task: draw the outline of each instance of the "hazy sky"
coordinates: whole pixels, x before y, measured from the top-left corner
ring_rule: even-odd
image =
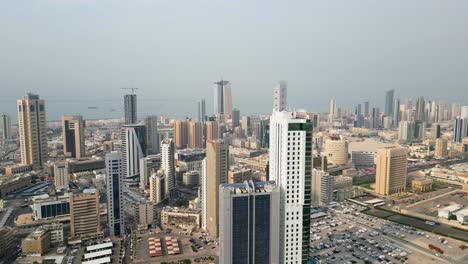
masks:
[[[468,1],[402,0],[285,1],[259,0],[124,0],[1,0],[0,8],[0,111],[6,111],[7,101],[13,101],[29,91],[39,93],[44,99],[117,99],[123,95],[119,87],[132,86],[139,87],[140,98],[193,102],[200,97],[207,98],[208,111],[212,111],[212,83],[222,76],[232,83],[234,106],[245,112],[270,112],[273,86],[278,79],[288,80],[289,105],[316,111],[326,110],[329,98],[334,97],[339,105],[351,106],[363,100],[371,100],[371,105],[383,106],[385,90],[394,89],[399,98],[423,96],[468,104]]]

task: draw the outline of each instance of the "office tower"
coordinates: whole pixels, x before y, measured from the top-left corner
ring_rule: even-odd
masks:
[[[432,109],[431,110],[432,104],[432,103],[429,99],[427,102],[426,100],[424,112],[425,117],[425,121],[428,123],[432,123],[431,113]]]
[[[241,126],[245,137],[247,137],[251,135],[250,122],[250,117],[248,116],[242,116]]]
[[[140,171],[139,160],[144,157],[146,152],[147,142],[146,129],[144,125],[136,124],[130,124],[128,125],[123,125],[121,129],[121,137],[122,143],[121,147],[122,157],[122,167],[123,177],[128,179],[131,178],[134,182],[139,177]]]
[[[283,111],[287,110],[287,82],[285,81],[280,81],[275,85],[274,92],[273,111]]]
[[[464,138],[468,136],[468,119],[463,119],[459,117],[458,116],[455,120],[454,124],[453,141],[457,143],[461,143],[463,139]]]
[[[443,159],[448,157],[448,153],[447,146],[448,142],[446,139],[438,138],[435,141],[435,151],[434,155],[436,159]]]
[[[128,94],[124,96],[124,112],[125,110],[124,116],[124,120],[125,124],[133,124],[137,123],[137,100],[136,94]]]
[[[205,99],[199,99],[201,100],[197,100],[198,119],[199,122],[205,122],[206,120],[206,108]]]
[[[377,129],[381,127],[380,116],[380,109],[378,108],[372,108],[371,122],[371,126],[370,127],[374,129]]]
[[[218,119],[218,122],[224,122],[224,117],[226,117],[231,118],[232,112],[232,103],[231,88],[231,84],[229,81],[221,80],[219,82],[215,82],[214,91],[214,111],[215,115],[219,115],[222,116],[222,121]]]
[[[274,180],[280,187],[280,203],[281,207],[280,211],[279,240],[280,263],[306,263],[309,259],[310,230],[311,180],[312,140],[312,133],[313,125],[310,120],[296,117],[294,112],[273,112],[270,121],[270,132],[269,175],[270,181]]]
[[[394,111],[396,111],[400,108],[394,108],[394,91],[393,89],[386,92],[385,103],[385,115],[390,116],[394,115]]]
[[[279,187],[273,182],[253,182],[251,181],[238,184],[221,184],[219,187],[219,223],[220,263],[230,264],[231,263],[262,264],[279,263],[278,233],[280,204],[279,203]]]
[[[11,137],[11,119],[8,113],[2,113],[2,117],[1,122],[3,131],[2,135],[3,139],[10,139]]]
[[[334,177],[324,170],[313,169],[312,172],[312,194],[311,198],[314,205],[319,206],[326,206],[333,202]]]
[[[389,195],[397,193],[405,192],[406,188],[407,172],[407,149],[403,147],[387,147],[377,150],[376,165],[376,193],[383,195]]]
[[[401,143],[409,144],[413,144],[412,143],[414,132],[414,123],[412,122],[406,121],[402,121],[399,123],[398,140]]]
[[[213,121],[209,121],[205,123],[206,130],[205,128],[205,132],[206,134],[205,136],[205,140],[206,142],[210,140],[215,140],[219,138],[219,127],[218,122]]]
[[[175,149],[173,140],[171,138],[167,138],[162,141],[161,154],[162,154],[161,161],[161,169],[163,170],[165,177],[165,193],[166,197],[171,196],[173,191],[175,190]]]
[[[202,148],[204,147],[203,136],[203,122],[191,121],[189,124],[189,134],[188,147],[191,148]]]
[[[48,161],[47,129],[45,105],[45,101],[39,98],[39,95],[29,93],[22,99],[17,100],[18,116],[18,127],[19,133],[22,164],[31,164],[34,170],[41,169],[44,163]]]
[[[326,140],[325,145],[325,155],[330,163],[337,165],[346,165],[348,162],[348,142],[345,140],[339,137],[334,136],[329,139]]]
[[[232,110],[232,128],[238,127],[240,124],[240,111],[236,108]]]
[[[108,220],[108,224],[109,228],[110,236],[123,236],[125,228],[124,227],[124,219],[122,195],[123,191],[122,189],[123,185],[123,158],[120,152],[114,151],[106,155],[106,174],[107,196]]]
[[[358,104],[355,109],[355,114],[354,127],[359,127],[359,128],[363,126],[364,121],[364,117],[362,111],[363,109],[362,104]]]
[[[219,223],[218,219],[219,205],[219,185],[227,183],[227,179],[229,167],[229,145],[225,142],[221,140],[213,140],[211,141],[207,141],[206,148],[206,168],[204,184],[206,184],[201,188],[204,188],[205,197],[202,198],[206,206],[206,215],[203,216],[206,222],[206,228],[211,235],[218,238],[219,232]]]
[[[440,124],[434,123],[433,125],[432,123],[430,134],[430,139],[434,140],[441,137],[441,135]]]
[[[80,158],[86,156],[85,149],[85,136],[84,132],[85,126],[85,122],[82,117],[83,116],[77,115],[64,115],[62,118],[62,129],[64,149],[64,155],[68,157],[76,158]]]
[[[444,101],[439,101],[438,105],[439,115],[438,114],[439,120],[437,122],[445,121],[447,119],[447,115],[446,117],[445,113],[447,109],[447,103]]]
[[[175,144],[176,148],[186,148],[188,144],[188,140],[189,135],[188,128],[188,121],[184,120],[176,120],[174,124]]]
[[[336,116],[336,103],[335,99],[330,99],[329,108],[329,124],[332,125],[333,121],[333,120]]]
[[[451,119],[455,119],[457,117],[461,115],[461,105],[458,103],[453,103],[452,106],[451,115]]]
[[[395,127],[397,127],[401,119],[400,104],[400,100],[398,99],[394,99],[393,106],[393,123]]]
[[[269,148],[270,127],[270,120],[269,118],[267,119],[261,119],[260,122],[260,128],[259,137],[258,139],[260,143],[260,147],[263,148]]]
[[[145,157],[140,159],[140,189],[145,190],[149,185],[149,179],[152,173],[155,171],[159,170],[161,166],[161,157],[160,153],[155,155],[149,155]]]
[[[166,198],[165,189],[166,191],[165,183],[166,185],[166,180],[165,175],[162,171],[158,171],[153,173],[150,178],[150,201],[155,203],[159,203]]]
[[[420,121],[416,121],[414,122],[413,139],[416,139],[421,140],[425,139],[426,124],[424,122]]]
[[[369,101],[364,101],[366,102],[361,103],[361,108],[362,114],[364,117],[368,117],[370,114],[369,109],[370,111],[369,105]]]
[[[420,96],[422,97],[419,97],[416,106],[416,112],[415,121],[418,121],[425,122],[425,104],[424,97]]]
[[[151,116],[147,116],[144,118],[144,122],[146,129],[146,134],[147,150],[145,154],[149,155],[154,154],[158,154],[160,150],[160,149],[159,145],[160,141],[158,137],[158,117],[155,115],[149,115]]]
[[[468,106],[462,106],[461,108],[461,112],[460,117],[464,119],[468,119]]]
[[[99,191],[95,189],[85,189],[82,193],[74,194],[70,193],[69,197],[70,209],[70,236],[71,240],[87,240],[99,237],[103,235],[101,230],[100,223],[99,200]],[[108,211],[110,216],[113,212]]]

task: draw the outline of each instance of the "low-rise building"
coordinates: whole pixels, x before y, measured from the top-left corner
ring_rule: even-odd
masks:
[[[173,207],[175,208],[166,207],[161,212],[161,224],[168,225],[172,223],[176,225],[183,225],[192,226],[199,229],[201,223],[200,219],[201,219],[201,210],[196,210]]]
[[[6,197],[10,194],[20,189],[31,185],[31,175],[29,174],[24,174],[26,175],[21,175],[13,177],[7,176],[0,176],[0,199]]]
[[[433,180],[429,179],[424,179],[413,179],[409,180],[410,184],[411,184],[411,188],[413,192],[424,192],[432,190]]]
[[[463,205],[459,204],[451,204],[451,205],[438,209],[438,217],[448,219],[456,212],[463,208]]]
[[[23,173],[31,172],[32,170],[32,165],[28,164],[15,164],[17,165],[10,166],[5,168],[5,174],[8,176],[10,176]]]
[[[70,205],[68,193],[66,195],[60,196],[51,197],[47,194],[36,196],[32,198],[33,203],[32,205],[33,213],[35,220],[47,218],[60,217],[68,217],[70,213]]]
[[[465,208],[455,212],[454,214],[457,218],[457,220],[460,224],[464,224],[468,223],[468,208]]]
[[[46,229],[41,227],[37,229],[30,234],[24,239],[22,241],[22,246],[21,244],[22,252],[25,254],[34,254],[43,255],[49,251],[51,240],[50,232]]]

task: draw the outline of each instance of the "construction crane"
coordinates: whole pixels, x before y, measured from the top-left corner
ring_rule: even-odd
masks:
[[[131,90],[132,91],[132,95],[133,94],[136,92],[134,91],[139,89],[137,88],[121,88],[119,89],[126,90]]]

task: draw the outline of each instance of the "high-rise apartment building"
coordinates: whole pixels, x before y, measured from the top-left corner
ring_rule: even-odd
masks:
[[[136,94],[128,94],[124,96],[124,120],[125,124],[133,124],[137,123],[137,98]]]
[[[280,206],[279,243],[280,263],[305,263],[309,260],[310,226],[311,187],[312,135],[313,124],[310,120],[297,117],[295,112],[273,112],[270,121],[270,127],[269,180],[274,181],[280,186]]]
[[[77,115],[64,115],[62,118],[62,129],[64,149],[64,155],[68,157],[76,158],[80,158],[86,156],[85,149],[85,122],[82,117],[83,116]]]
[[[161,157],[160,153],[155,155],[149,155],[145,157],[140,159],[140,189],[146,189],[149,185],[149,179],[152,173],[160,169],[161,165]]]
[[[106,174],[107,196],[108,222],[110,236],[122,236],[126,233],[124,231],[125,229],[124,215],[123,204],[123,164],[122,153],[114,151],[106,155]]]
[[[165,177],[165,193],[166,197],[171,196],[174,190],[176,185],[175,172],[175,148],[173,140],[171,138],[167,138],[162,141],[161,154],[162,155],[161,160],[161,169],[163,170]]]
[[[273,111],[283,111],[287,110],[287,82],[285,81],[279,81],[276,85],[274,89],[274,90]]]
[[[145,154],[149,155],[154,154],[158,154],[160,150],[160,146],[159,145],[160,141],[158,135],[158,117],[155,115],[149,115],[151,116],[147,116],[144,118],[144,122],[146,129],[146,134],[147,150]]]
[[[188,146],[189,136],[189,122],[185,120],[176,120],[174,124],[175,144],[176,148],[185,148]]]
[[[202,148],[204,147],[203,134],[203,127],[204,127],[202,122],[192,121],[189,124],[189,128],[188,147],[191,148]]]
[[[205,99],[199,99],[201,100],[197,100],[197,104],[198,120],[200,122],[205,122],[206,120],[206,108]]]
[[[7,113],[2,113],[1,117],[2,137],[5,139],[10,139],[12,135],[11,134],[11,119],[9,114]]]
[[[218,122],[213,121],[209,121],[205,123],[205,141],[214,140],[219,139],[219,127]]]
[[[375,192],[381,195],[391,195],[397,193],[405,192],[406,188],[407,174],[407,157],[408,153],[407,148],[401,147],[387,147],[377,150],[376,165],[376,187]]]
[[[385,115],[390,116],[392,116],[393,115],[395,110],[398,110],[393,108],[394,104],[394,91],[393,89],[386,92],[385,103]]]
[[[229,145],[225,142],[221,140],[211,141],[207,141],[206,148],[206,160],[205,173],[204,186],[202,186],[205,197],[202,198],[203,202],[206,207],[204,216],[203,217],[206,222],[206,228],[211,235],[218,238],[219,232],[219,185],[227,183],[229,166]]]
[[[314,205],[319,206],[326,206],[333,202],[334,177],[324,170],[313,169],[312,176],[312,194],[311,198]]]
[[[448,153],[447,146],[448,142],[446,139],[438,138],[435,141],[435,150],[434,155],[436,159],[443,159],[448,157]]]
[[[336,165],[346,165],[348,162],[348,142],[345,140],[341,138],[334,136],[329,139],[326,140],[325,145],[325,154],[327,158],[328,162],[329,162]]]
[[[18,127],[19,133],[22,164],[31,164],[34,170],[42,168],[44,163],[48,161],[47,129],[45,105],[45,101],[39,98],[39,95],[28,93],[23,99],[17,100],[18,118]]]
[[[99,191],[95,189],[85,189],[82,193],[69,195],[70,211],[70,236],[71,240],[88,240],[98,238],[103,236],[100,225],[99,198]]]
[[[254,182],[253,181],[236,184],[221,184],[219,187],[219,221],[220,263],[273,264],[279,264],[278,232],[280,203],[279,205],[279,189],[274,182]]]
[[[122,171],[123,175],[129,183],[133,182],[138,183],[138,179],[140,172],[140,159],[143,158],[146,152],[147,145],[146,140],[147,140],[146,129],[144,125],[138,124],[130,124],[126,125],[123,125],[121,129],[121,137],[122,143],[121,147],[122,157]]]
[[[166,188],[165,186],[166,182],[166,179],[164,174],[162,171],[158,171],[153,173],[150,178],[150,201],[155,203],[159,203],[166,198],[165,192]]]
[[[232,114],[232,101],[231,88],[231,84],[229,81],[221,80],[219,81],[214,83],[214,111],[215,115],[219,115],[223,117],[230,118],[231,118]],[[218,123],[219,122],[224,122],[224,118],[222,121],[218,119]]]

